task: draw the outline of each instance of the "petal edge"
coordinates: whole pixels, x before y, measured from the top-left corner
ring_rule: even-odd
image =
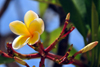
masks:
[[[32,45],[39,41],[40,37],[39,33],[36,31],[32,34],[34,35],[30,37],[28,44],[31,45]]]
[[[30,10],[27,12],[26,13],[24,17],[24,21],[27,27],[29,27],[29,25],[34,19],[38,18],[38,15],[34,12],[31,10]]]
[[[14,21],[9,24],[10,30],[14,33],[18,35],[30,35],[30,34],[25,25],[23,22],[16,20],[18,21]]]
[[[18,49],[24,46],[28,43],[29,39],[29,37],[25,36],[19,36],[16,38],[15,39],[12,44],[13,49]]]
[[[29,30],[31,34],[35,31],[39,32],[39,34],[42,34],[44,30],[44,23],[42,19],[41,18],[37,18],[31,22],[29,26]]]

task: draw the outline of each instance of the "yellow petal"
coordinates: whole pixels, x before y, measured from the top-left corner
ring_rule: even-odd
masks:
[[[12,32],[18,35],[30,35],[30,34],[26,27],[24,23],[20,21],[14,21],[10,23],[9,26]]]
[[[40,36],[38,32],[36,30],[30,38],[28,44],[31,45],[32,45],[39,41]]]
[[[30,10],[30,11],[27,12],[24,17],[24,21],[27,27],[29,27],[29,25],[34,19],[38,18],[38,15],[34,12]]]
[[[40,18],[38,18],[36,19],[30,23],[29,28],[29,30],[31,34],[35,31],[39,32],[39,34],[42,34],[44,30],[44,23],[42,19]]]
[[[18,49],[22,47],[28,43],[29,37],[27,36],[19,36],[16,38],[15,39],[12,44],[13,49]]]

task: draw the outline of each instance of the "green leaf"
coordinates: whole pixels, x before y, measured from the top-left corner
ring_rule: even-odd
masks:
[[[92,7],[91,12],[92,10],[91,15],[91,21],[92,33],[92,41],[98,40],[98,38],[97,33],[98,35],[99,22],[98,11],[97,13],[96,7],[93,1],[92,3]]]
[[[83,36],[85,39],[86,37],[87,33],[86,29],[87,30],[85,26],[85,21],[84,23],[81,15],[78,9],[73,1],[74,0],[59,0],[66,13],[69,13],[70,11],[71,16],[70,20],[71,20],[78,30]]]
[[[92,33],[92,41],[94,41],[98,40],[98,34],[99,22],[98,13],[96,9],[96,7],[93,1],[92,2],[92,7],[91,12],[92,10],[91,15],[91,21]],[[99,47],[95,47],[92,51],[92,66],[96,64],[94,64],[95,60],[96,58],[97,60],[97,48]]]
[[[100,0],[98,0],[98,4],[97,9],[99,17],[100,18]],[[100,19],[99,20],[99,26],[100,24]]]
[[[89,26],[91,29],[91,8],[92,0],[84,0],[85,2],[86,10],[85,21]]]
[[[56,29],[50,33],[50,40],[49,44],[50,44],[55,41],[56,38],[58,38],[62,30],[60,26],[59,28]]]
[[[82,17],[83,19],[84,17],[86,12],[86,8],[84,0],[73,0],[73,2],[75,5],[77,9]],[[86,22],[86,24],[87,24],[87,23]]]
[[[100,63],[100,50],[99,52],[100,48],[100,26],[99,24],[98,35],[98,42],[99,40],[97,47],[98,47],[97,50],[98,50],[97,57],[98,58],[97,63],[98,67],[99,67]]]
[[[14,61],[14,59],[4,57],[0,55],[0,64],[10,63]]]
[[[50,33],[50,38],[49,45],[54,42],[56,38],[58,38],[62,30],[62,28],[60,27],[56,29]],[[52,50],[55,54],[57,51],[58,45],[55,46],[57,47]]]
[[[44,3],[51,4],[59,6],[61,6],[61,3],[60,5],[59,0],[33,0],[36,1],[43,2]]]
[[[49,45],[50,37],[50,33],[49,33],[45,31],[41,34],[41,40],[43,41],[43,45],[44,47],[48,47]]]
[[[39,9],[40,15],[39,13],[40,17],[44,17],[43,16],[48,6],[48,4],[40,2],[39,5]]]
[[[95,5],[97,11],[98,9],[99,7],[100,9],[99,4],[100,6],[100,0],[93,0],[93,1]]]
[[[92,4],[92,0],[85,0],[86,12],[87,10],[86,14],[86,18],[85,18],[87,23],[88,23],[90,27],[91,29],[91,21],[92,23],[91,18],[91,12]],[[95,7],[98,13],[98,14],[100,18],[100,0],[93,0],[93,1],[95,5]],[[100,21],[99,19],[99,23],[100,25]]]

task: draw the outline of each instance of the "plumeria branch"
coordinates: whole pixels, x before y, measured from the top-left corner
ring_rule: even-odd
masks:
[[[60,40],[66,37],[69,33],[75,29],[76,28],[72,26],[66,33],[66,28],[69,22],[70,17],[70,13],[68,13],[66,17],[64,26],[61,33],[57,39],[49,46],[45,49],[44,50],[43,44],[40,40],[36,43],[33,45],[29,45],[28,43],[28,47],[29,46],[33,49],[37,51],[38,51],[38,53],[32,54],[22,54],[15,51],[12,47],[12,43],[7,43],[7,50],[8,54],[3,52],[3,51],[0,50],[0,55],[2,55],[4,57],[16,59],[14,60],[19,63],[28,67],[30,66],[24,61],[21,59],[26,59],[39,58],[40,56],[41,59],[39,67],[44,67],[44,62],[46,57],[47,58],[59,64],[71,64],[72,63],[81,67],[84,66],[85,66],[85,64],[78,60],[74,59],[76,56],[77,55],[81,53],[84,53],[94,48],[98,43],[98,41],[93,42],[89,44],[79,51],[74,54],[73,56],[69,57],[68,57],[70,53],[71,49],[72,51],[73,44],[70,46],[68,50],[64,56],[61,56],[50,53],[50,52]]]
[[[65,37],[72,31],[76,28],[74,27],[73,27],[67,31],[67,34],[66,32],[66,28],[68,24],[70,17],[70,13],[68,13],[65,20],[64,26],[60,35],[50,46],[45,49],[46,52],[48,52],[52,50],[59,41]]]
[[[53,61],[55,61],[56,63],[58,63],[58,64],[70,64],[71,63],[82,66],[81,65],[85,65],[81,62],[80,61],[74,59],[77,54],[83,53],[91,49],[91,46],[92,46],[92,48],[97,45],[98,42],[96,41],[89,44],[88,45],[73,55],[72,57],[68,57],[69,54],[72,48],[73,45],[70,46],[70,48],[68,49],[68,52],[66,52],[66,54],[63,56],[56,55],[48,52],[47,54],[46,52],[44,51],[45,54],[44,54],[44,56],[41,55],[40,53],[35,53],[35,54],[21,54],[12,49],[12,46],[11,46],[12,44],[11,43],[7,43],[7,51],[8,51],[8,54],[7,53],[5,53],[4,52],[0,50],[0,53],[3,57],[7,57],[7,58],[14,58],[16,62],[20,63],[19,63],[28,67],[28,64],[24,61],[22,59],[32,59],[32,58],[38,58],[38,57],[41,57],[41,61],[40,61],[40,67],[42,67],[44,65],[44,60],[45,60],[45,58],[47,58]],[[22,59],[20,59],[21,57]],[[82,64],[80,65],[80,63]],[[90,47],[90,49],[89,48]],[[79,62],[79,64],[78,63]],[[88,49],[87,48],[88,48]],[[87,50],[86,50],[87,49]],[[77,62],[76,61],[77,61]]]
[[[19,57],[25,59],[36,58],[40,57],[39,53],[31,54],[22,54],[17,52],[12,48],[12,44],[11,43],[7,43],[7,51],[9,56],[14,57],[14,56]],[[1,53],[2,53],[2,52],[1,51]]]

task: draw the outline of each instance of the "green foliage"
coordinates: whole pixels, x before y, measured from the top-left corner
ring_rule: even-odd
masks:
[[[61,3],[60,5],[59,0],[33,0],[36,1],[43,2],[44,3],[53,4],[59,6],[61,6]]]
[[[100,0],[59,0],[62,6],[66,13],[66,15],[69,11],[71,15],[71,20],[72,22],[78,30],[82,35],[84,37],[85,43],[86,45],[87,41],[86,43],[87,32],[90,31],[92,31],[90,33],[92,34],[91,38],[92,36],[92,41],[95,41],[96,40],[100,42],[100,34],[99,36],[100,32],[100,28],[99,30],[100,22],[100,18],[99,20],[100,16]],[[96,61],[96,59],[99,59],[100,59],[100,55],[99,48],[100,47],[98,44],[96,48],[95,46],[95,48],[92,52],[92,64]],[[98,60],[97,65],[95,64],[92,66],[96,66],[99,67],[100,63],[100,61]],[[51,41],[52,43],[52,40]]]
[[[62,30],[60,27],[56,29],[50,33],[50,40],[49,44],[50,44],[54,42],[56,38],[58,38]]]
[[[93,41],[98,40],[98,36],[97,38],[98,34],[97,36],[98,32],[99,24],[98,12],[97,12],[95,4],[92,2],[92,7],[91,12],[92,10],[91,15],[91,20],[92,32],[92,39]],[[94,35],[95,35],[95,36],[94,37]]]
[[[56,29],[50,33],[50,38],[49,45],[54,42],[56,38],[58,38],[62,30],[63,29],[59,27],[59,28]],[[54,46],[57,47],[52,50],[55,54],[57,52],[58,45]]]
[[[49,44],[50,38],[50,33],[49,33],[45,31],[41,34],[41,39],[43,42],[44,47],[48,47],[49,46],[48,42]]]
[[[91,6],[92,0],[84,0],[85,2],[86,10],[86,14],[85,18],[86,20],[85,19],[86,22],[89,26],[91,29]]]
[[[86,17],[85,16],[86,11],[85,4],[84,0],[73,0],[73,2],[75,5],[80,14],[81,14],[82,18]],[[87,23],[86,22],[86,24],[87,24]]]
[[[100,61],[100,51],[98,51],[97,54],[98,61],[97,62],[98,67],[99,67]],[[99,43],[98,44],[100,44],[100,24],[99,26],[98,33],[98,37]],[[98,48],[96,49],[100,50],[100,45],[98,45]]]
[[[100,7],[99,9],[100,4],[100,0],[93,0],[94,5],[92,5],[92,0],[81,0],[83,1],[77,0],[59,0],[66,13],[70,12],[71,14],[71,20],[72,22],[78,30],[83,36],[85,41],[86,41],[87,33],[90,29],[92,32],[92,40],[95,41],[93,40],[95,37],[95,40],[98,40],[98,36],[97,36],[93,36],[96,34],[97,35],[98,31],[98,26],[100,22],[99,18],[100,16]],[[52,35],[50,32],[50,40],[49,44],[53,42],[54,41],[56,37],[55,38],[51,37],[56,35]]]
[[[98,39],[100,36],[99,37],[100,32],[98,31],[100,24],[100,19],[99,21],[100,15],[100,0],[83,0],[80,2],[79,3],[80,0],[59,0],[66,13],[70,12],[71,14],[71,20],[80,33],[83,35],[85,42],[86,44],[86,39],[87,33],[90,29],[92,31],[90,33],[92,34],[91,38],[92,36],[92,41],[96,41],[95,40],[99,41],[99,39]],[[98,44],[92,51],[92,58],[91,62],[92,60],[91,65],[92,63],[91,67],[97,67],[99,67],[100,63],[99,61],[97,62],[97,60],[100,56],[100,53],[98,48],[100,44]],[[83,7],[82,5],[78,5],[81,4],[82,2],[85,6]],[[81,11],[84,11],[81,13],[85,14],[85,16],[81,14],[80,10]],[[96,61],[98,64],[99,65],[97,66],[97,64],[95,64]],[[86,8],[86,12],[85,10]]]
[[[98,13],[95,5],[93,1],[92,2],[92,7],[91,12],[92,10],[91,15],[91,25],[92,29],[91,27],[92,31],[92,41],[94,41],[98,40],[98,34],[99,22]],[[97,59],[97,48],[98,50],[97,45],[94,50],[93,48],[92,55],[92,66],[96,64],[94,64],[95,59],[96,57]],[[95,57],[95,58],[94,58],[94,57]]]
[[[40,2],[39,4],[39,8],[40,14],[39,13],[40,17],[44,17],[42,16],[44,15],[46,8],[47,10],[48,4]]]
[[[0,55],[0,64],[9,63],[10,63],[14,61],[14,59],[4,57]],[[2,60],[2,61],[1,62],[1,60]]]
[[[79,6],[77,7],[76,5],[78,4],[79,5],[78,3],[77,4],[75,4],[75,2],[73,0],[59,0],[62,5],[62,6],[67,14],[69,11],[71,15],[71,18],[70,19],[78,30],[83,35],[84,38],[86,38],[86,33],[88,32],[86,31],[87,29],[86,29],[85,22],[83,21],[83,18],[82,18],[81,14],[80,14],[81,12],[79,12],[80,9],[79,9],[79,7],[82,8],[81,6]],[[78,1],[77,2],[78,2]]]

